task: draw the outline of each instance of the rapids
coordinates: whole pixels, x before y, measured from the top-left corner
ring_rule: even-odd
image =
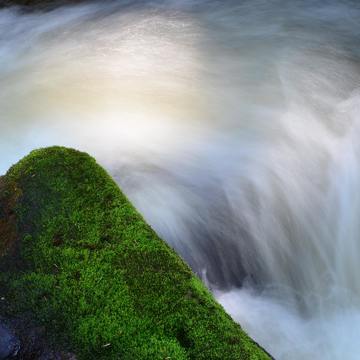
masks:
[[[92,154],[106,167],[154,229],[177,250],[213,291],[228,312],[262,345],[279,360],[358,359],[360,347],[360,152],[360,4],[356,1],[217,0],[199,1],[155,0],[102,2],[60,8],[46,13],[23,13],[16,7],[0,11],[0,174],[33,148],[56,144],[75,147]]]

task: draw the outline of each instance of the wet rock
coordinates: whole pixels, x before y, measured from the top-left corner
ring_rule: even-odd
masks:
[[[21,341],[21,348],[18,352],[16,359],[21,360],[76,360],[75,354],[58,349],[56,344],[50,344],[47,340],[46,331],[45,327],[35,325],[24,316],[24,318],[12,319],[11,322],[11,327],[17,335]]]
[[[10,329],[7,328],[4,324],[0,323],[0,360],[10,359],[12,357],[16,356],[20,349],[20,342],[18,338],[12,333]]]
[[[91,0],[0,0],[0,9],[7,7],[16,6],[20,7],[25,11],[49,11],[62,6],[67,5],[72,5],[79,4],[87,2],[91,2]]]

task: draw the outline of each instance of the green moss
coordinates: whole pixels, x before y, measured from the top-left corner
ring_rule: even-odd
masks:
[[[16,215],[16,223],[18,243],[16,269],[7,267],[0,275],[2,287],[6,288],[7,308],[2,310],[14,315],[31,313],[35,321],[46,326],[51,339],[57,343],[68,344],[78,355],[80,359],[123,359],[127,360],[200,359],[208,360],[265,359],[269,358],[230,318],[179,256],[160,239],[133,207],[107,173],[89,155],[74,150],[58,147],[53,147],[34,151],[10,169],[4,179],[3,193],[9,194],[16,189],[17,196],[12,210]],[[3,257],[3,264],[9,262],[10,255]]]

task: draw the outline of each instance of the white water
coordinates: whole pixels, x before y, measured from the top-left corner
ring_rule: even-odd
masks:
[[[45,14],[22,14],[16,9],[0,10],[0,174],[34,147],[58,144],[71,146],[90,152],[114,175],[125,192],[156,230],[175,247],[196,271],[206,277],[221,303],[246,330],[278,359],[357,359],[360,348],[360,192],[360,8],[356,1],[169,1],[124,2],[67,7]]]

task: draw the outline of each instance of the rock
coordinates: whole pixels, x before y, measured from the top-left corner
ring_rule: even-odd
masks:
[[[0,360],[4,359],[11,360],[11,359],[24,360],[77,360],[75,354],[65,351],[61,346],[48,341],[46,328],[42,326],[38,326],[29,320],[30,318],[30,314],[22,314],[22,316],[17,318],[4,318],[0,317],[0,324],[6,323],[6,327],[3,327],[4,331],[3,333],[0,329],[0,345],[3,340],[14,338],[15,350],[11,356],[3,357],[0,353]],[[16,337],[12,335],[16,333]],[[10,338],[7,334],[10,334]]]
[[[19,340],[5,325],[0,323],[0,360],[3,360],[8,359],[17,355],[17,354],[20,349],[20,342]]]
[[[22,336],[20,331],[15,332],[23,339],[21,352],[31,348],[32,357],[19,357],[23,360],[41,359],[46,360],[71,359],[52,352],[56,348],[74,351],[79,359],[94,360],[139,359],[177,359],[267,360],[271,359],[223,310],[206,288],[179,256],[159,237],[136,210],[107,173],[87,154],[59,146],[34,151],[11,168],[5,176],[0,191],[0,209],[4,209],[4,225],[11,221],[16,232],[11,243],[0,244],[4,250],[0,264],[8,264],[0,272],[0,286],[6,299],[11,299],[9,312],[21,318],[25,312],[29,314],[34,325],[45,329],[36,331],[36,338],[48,337],[48,346],[39,348],[38,341],[34,341],[34,346],[28,346],[30,336]]]
[[[0,0],[0,9],[8,7],[12,7],[15,6],[25,12],[45,12],[50,11],[63,6],[70,5],[75,5],[85,3],[91,3],[91,0]]]

